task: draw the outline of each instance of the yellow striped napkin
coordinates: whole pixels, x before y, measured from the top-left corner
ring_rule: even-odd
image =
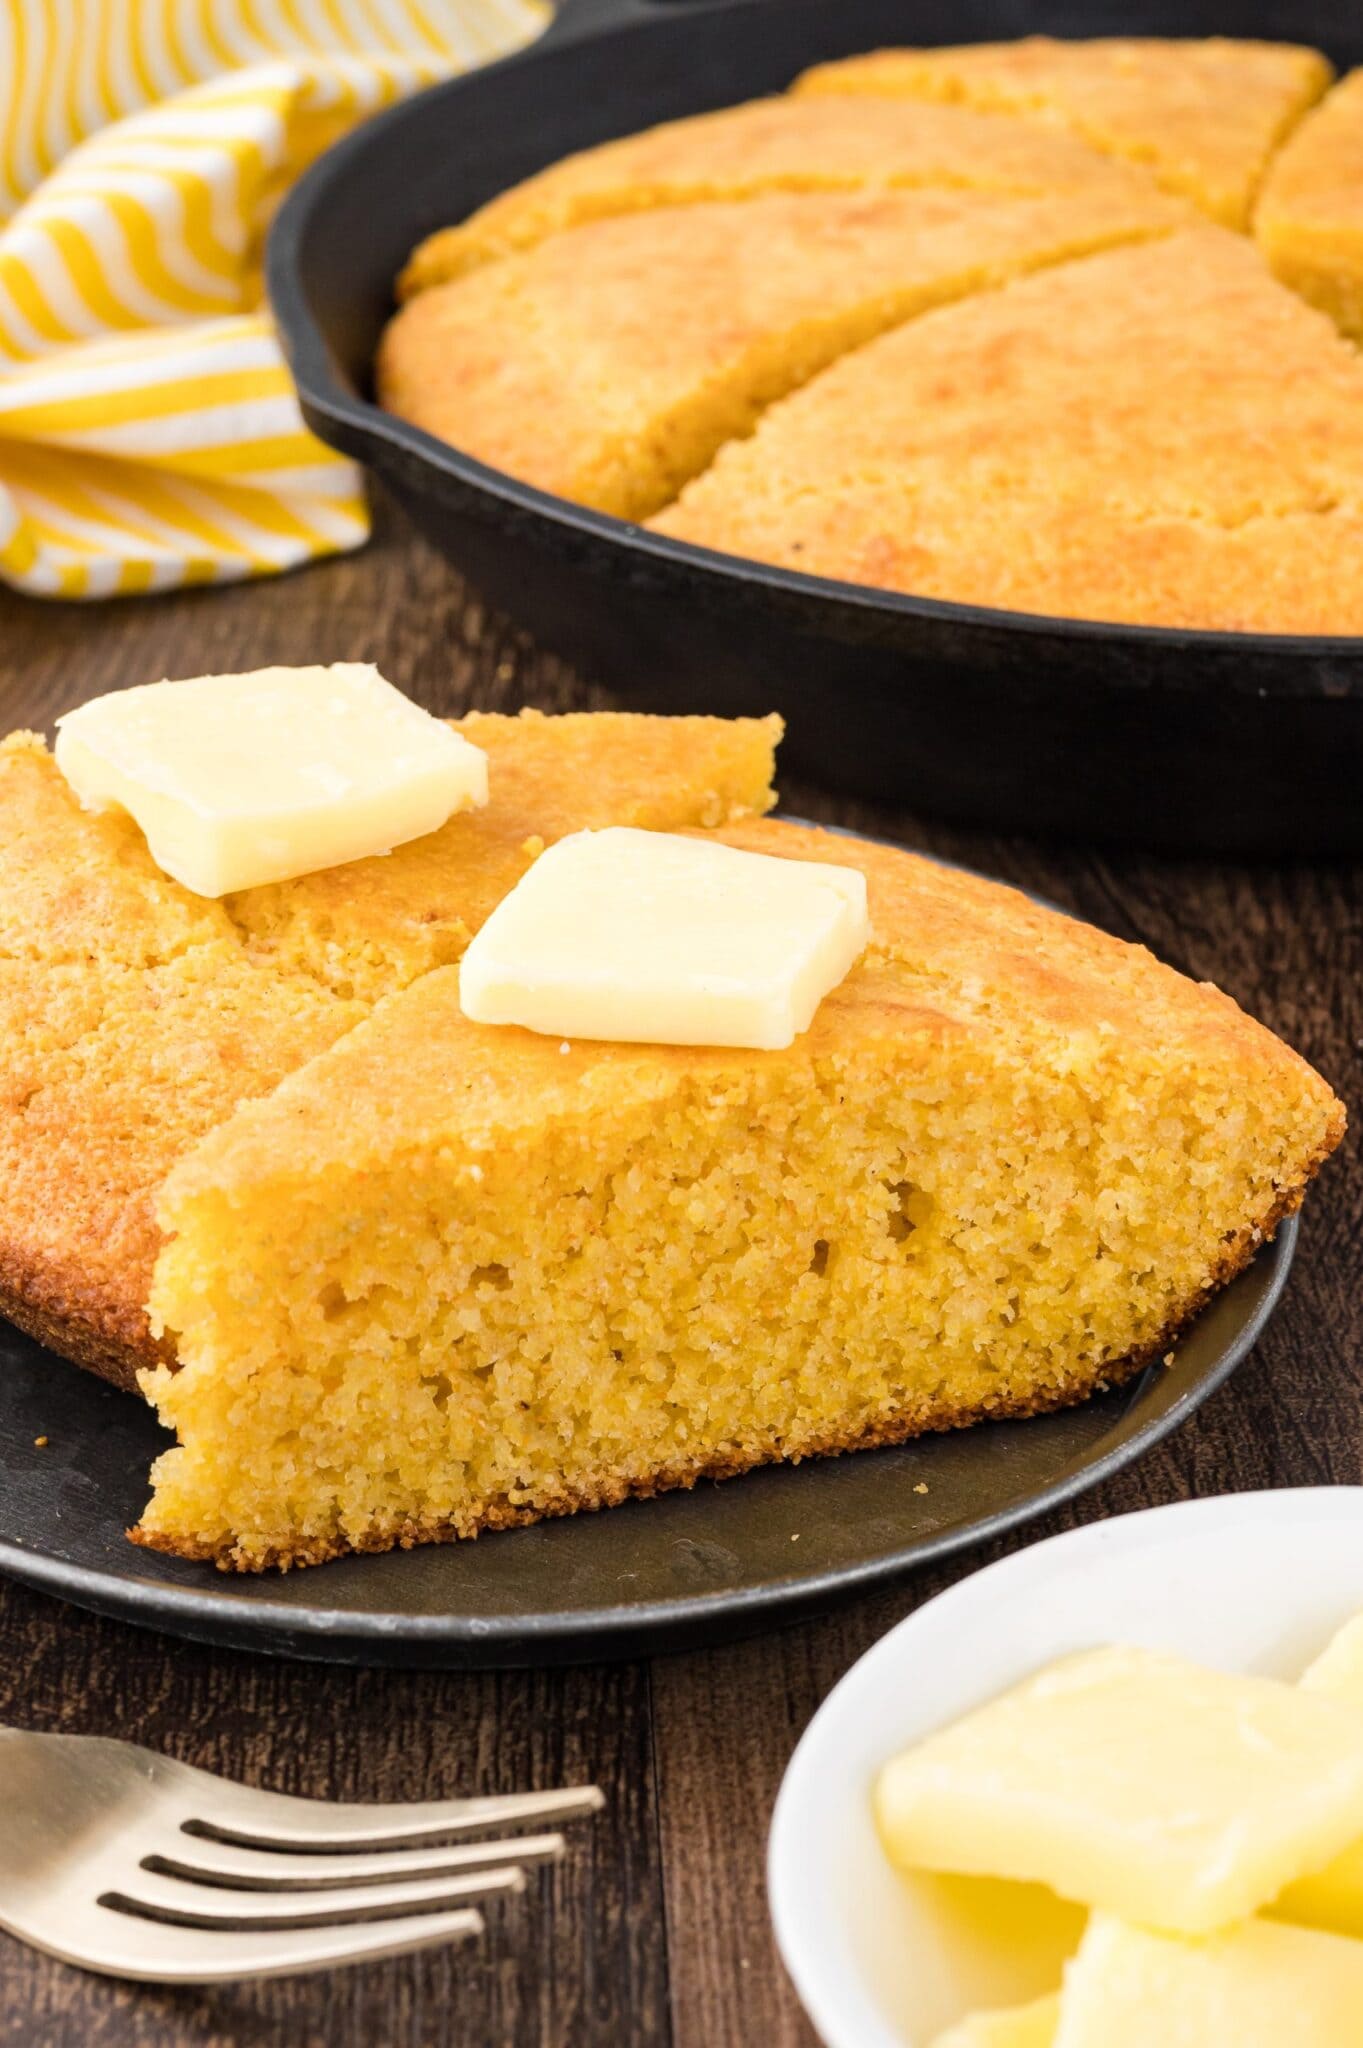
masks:
[[[516,47],[544,26],[542,0],[0,0],[0,578],[34,595],[94,597],[265,574],[363,541],[369,528],[357,471],[306,432],[262,296],[260,261],[266,226],[288,183],[349,125],[418,86]]]

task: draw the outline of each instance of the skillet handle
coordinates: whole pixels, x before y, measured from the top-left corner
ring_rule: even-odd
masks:
[[[684,10],[703,11],[713,6],[728,4],[728,0],[560,0],[550,25],[538,41],[537,48],[560,44]]]

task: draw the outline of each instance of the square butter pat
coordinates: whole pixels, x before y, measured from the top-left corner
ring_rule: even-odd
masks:
[[[439,828],[454,812],[487,802],[487,762],[484,753],[402,695],[369,664],[339,664],[328,667],[270,668],[247,674],[155,683],[96,698],[59,719],[54,758],[84,806],[123,808],[143,830],[152,857],[165,872],[197,894],[214,897],[378,854]]]
[[[865,878],[859,870],[751,853],[697,838],[615,827],[570,835],[545,851],[477,933],[461,964],[461,1003],[469,1018],[561,1037],[684,1045],[781,1049],[807,1028],[822,997],[842,980],[869,940]]]
[[[1273,1916],[1363,1939],[1363,1833],[1325,1867],[1291,1885],[1272,1906]],[[1363,1726],[1363,1615],[1347,1623],[1300,1679],[1301,1687],[1354,1707]]]
[[[1166,1937],[1096,1915],[1066,1976],[1054,2048],[1363,2048],[1363,1943],[1258,1919],[1198,1942]]]
[[[931,2048],[1053,2048],[1060,2009],[1059,1995],[1052,1995],[1024,2006],[973,2013],[938,2037]]]
[[[900,1756],[883,1769],[876,1790],[877,1818],[887,1853],[899,1865],[1043,1882],[1063,1896],[1166,1931],[1205,1933],[1255,1912],[1296,1879],[1323,1866],[1363,1832],[1363,1717],[1336,1701],[1269,1680],[1223,1674],[1142,1649],[1109,1649],[1069,1657]]]

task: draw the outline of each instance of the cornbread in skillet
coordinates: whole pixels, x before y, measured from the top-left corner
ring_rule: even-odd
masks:
[[[1335,634],[1360,631],[1356,376],[1252,262],[1195,240],[1113,270],[1111,248],[1173,235],[1178,221],[1146,212],[1157,192],[1257,241],[1281,284],[1363,339],[1363,102],[1356,79],[1331,92],[1327,58],[1302,46],[1248,40],[1030,37],[1015,42],[873,52],[813,68],[787,94],[668,124],[565,158],[419,246],[398,284],[408,303],[385,332],[377,368],[381,402],[435,436],[546,491],[717,549],[893,590],[1116,623]],[[931,450],[920,449],[891,372],[915,360],[920,315],[923,358],[959,332],[972,370],[917,379]],[[996,289],[1012,275],[1067,266],[1054,280],[1055,337],[1011,333],[1019,302]],[[1012,451],[977,489],[985,424]],[[1070,449],[1067,378],[1076,375],[1088,426]],[[794,420],[823,423],[804,438],[811,467],[793,466]],[[855,460],[841,441],[865,390],[875,422],[851,421]],[[1172,350],[1178,405],[1164,395],[1166,349]],[[945,472],[954,449],[967,453],[959,488]],[[1216,472],[1219,445],[1234,449],[1229,485]],[[1188,304],[1141,300],[1191,286]],[[1034,388],[1009,412],[1025,367]],[[1211,279],[1190,278],[1205,253]],[[785,410],[803,388],[809,410]]]
[[[657,719],[614,714],[508,718],[473,714],[455,727],[490,756],[494,801],[391,853],[211,902],[162,875],[125,814],[83,812],[38,737],[19,733],[0,745],[0,1310],[46,1343],[122,1384],[172,1348],[152,1340],[145,1308],[160,1237],[154,1214],[157,1189],[175,1163],[243,1101],[267,1092],[363,1019],[379,997],[458,957],[475,929],[529,865],[537,844],[586,826],[622,823],[666,830],[722,823],[768,806],[778,720]]]
[[[398,285],[404,298],[589,220],[692,203],[745,200],[780,191],[836,191],[928,186],[976,189],[1017,197],[1105,188],[1129,191],[1144,181],[1062,131],[975,114],[969,108],[884,99],[858,102],[833,96],[817,99],[771,98],[673,122],[575,154],[498,196],[463,223],[437,232],[416,249]]]
[[[385,1001],[348,1037],[208,1136],[167,1177],[157,1210],[165,1238],[150,1298],[156,1327],[175,1331],[179,1368],[145,1375],[143,1386],[181,1442],[160,1461],[138,1541],[243,1569],[464,1535],[804,1456],[1070,1403],[1165,1351],[1171,1335],[1273,1230],[1342,1133],[1342,1112],[1323,1081],[1223,995],[1002,888],[893,850],[756,819],[717,834],[727,845],[863,868],[869,885],[874,944],[789,1050],[772,1054],[563,1041],[465,1019],[456,967],[438,968]]]
[[[1298,127],[1268,170],[1255,213],[1254,232],[1275,273],[1283,282],[1329,314],[1346,334],[1363,342],[1363,71],[1355,71],[1337,85]]]
[[[1251,242],[1209,225],[1062,267],[930,314],[848,356],[766,414],[750,440],[731,444],[654,524],[656,530],[728,552],[892,590],[1054,614],[1167,625],[1287,632],[1363,632],[1363,363],[1324,316],[1276,282]]]
[[[1094,148],[1147,168],[1165,189],[1184,195],[1228,228],[1247,228],[1254,194],[1272,153],[1330,82],[1331,68],[1323,55],[1306,47],[1248,40],[1119,38],[1070,41],[1034,36],[1015,41],[930,49],[887,49],[816,67],[795,83],[796,94],[904,95],[1036,120],[1074,133]]]
[[[502,470],[596,509],[638,520],[659,509],[729,441],[749,433],[763,409],[846,351],[936,304],[995,286],[1013,275],[1180,226],[1184,210],[1152,187],[1116,190],[1101,183],[1093,192],[1024,199],[961,190],[772,196],[736,206],[703,204],[589,223],[417,296],[398,313],[384,335],[377,362],[378,391],[386,408]]]

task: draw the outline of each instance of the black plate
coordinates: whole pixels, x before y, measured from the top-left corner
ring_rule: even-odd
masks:
[[[812,1611],[1024,1522],[1119,1470],[1184,1421],[1252,1348],[1280,1296],[1297,1239],[1294,1218],[1248,1270],[1217,1298],[1178,1346],[1175,1366],[1150,1368],[1132,1386],[1051,1418],[979,1427],[890,1449],[764,1470],[717,1485],[447,1547],[347,1559],[288,1575],[236,1577],[133,1548],[122,1533],[144,1507],[148,1463],[171,1440],[137,1397],[118,1392],[0,1323],[0,1571],[90,1609],[194,1639],[274,1654],[355,1664],[466,1667],[568,1662],[711,1642]]]
[[[415,242],[562,154],[653,123],[782,89],[805,65],[890,42],[957,42],[1049,33],[1259,36],[1317,43],[1342,67],[1363,63],[1363,17],[1355,0],[876,0],[568,0],[548,36],[528,51],[413,98],[344,140],[301,181],[282,209],[268,248],[269,289],[309,423],[323,439],[367,463],[490,601],[581,669],[640,706],[675,711],[783,711],[790,726],[785,759],[811,777],[971,824],[1197,851],[1363,851],[1363,639],[1200,632],[1064,621],[879,592],[713,554],[557,499],[497,472],[378,410],[368,399],[370,365],[397,271]]]

